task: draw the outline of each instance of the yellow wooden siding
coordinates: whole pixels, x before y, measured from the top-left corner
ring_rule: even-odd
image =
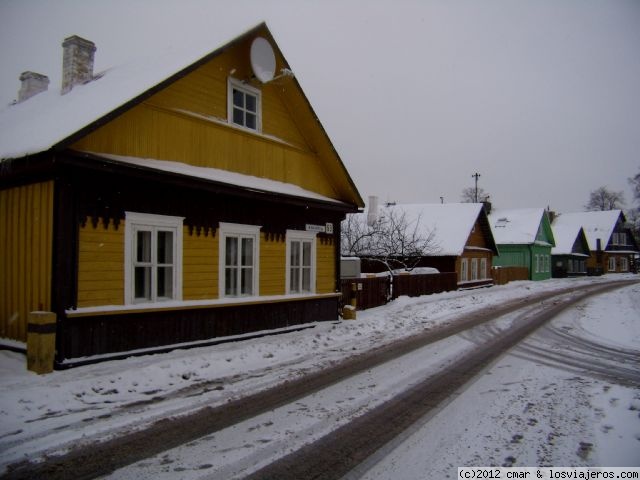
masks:
[[[231,70],[237,79],[251,78],[248,52],[251,38],[235,46],[80,140],[72,147],[80,150],[181,162],[196,166],[217,168],[294,184],[332,198],[349,199],[336,191],[336,185],[344,182],[345,172],[336,175],[334,163],[340,164],[334,152],[326,148],[319,154],[319,147],[311,146],[305,137],[312,138],[306,130],[320,130],[314,117],[308,113],[302,118],[298,109],[291,105],[291,79],[286,88],[278,82],[266,85],[254,85],[262,90],[262,135],[245,131],[227,124],[227,79]],[[320,141],[317,133],[313,144]]]
[[[198,300],[218,298],[218,280],[219,258],[218,248],[219,244],[218,236],[206,235],[202,234],[198,236],[195,232],[190,235],[188,227],[184,227],[183,236],[183,300]]]
[[[285,294],[286,288],[285,284],[286,280],[286,242],[282,240],[271,240],[267,241],[264,233],[261,234],[260,255],[260,270],[259,287],[261,296],[272,295],[281,295]]]
[[[44,182],[0,191],[0,336],[26,342],[27,317],[28,313],[35,310],[46,311],[51,310],[51,280],[54,182]]]
[[[124,304],[124,224],[117,231],[112,223],[107,230],[101,224],[95,229],[89,221],[86,226],[80,228],[79,240],[78,307]],[[188,228],[184,226],[183,237],[183,300],[218,299],[219,245],[218,236],[189,234]],[[286,242],[282,240],[267,240],[265,234],[261,233],[259,287],[261,296],[282,295],[286,292]],[[335,289],[335,250],[333,244],[323,244],[318,240],[316,256],[316,293],[332,293]]]
[[[112,222],[106,230],[101,222],[95,229],[89,220],[84,226],[79,229],[78,287],[78,307],[85,307],[107,305],[124,305],[124,223],[120,224],[117,230]]]
[[[335,279],[335,245],[332,243],[323,244],[319,239],[316,248],[316,272],[317,276],[316,291],[318,293],[334,293],[336,288]]]

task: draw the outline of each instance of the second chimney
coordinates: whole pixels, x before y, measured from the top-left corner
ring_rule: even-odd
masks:
[[[49,78],[45,75],[30,71],[26,71],[21,74],[19,78],[21,85],[18,95],[18,102],[22,102],[39,93],[46,91],[48,88],[49,82]]]
[[[374,226],[378,219],[379,203],[379,196],[369,196],[369,202],[367,216],[367,224],[370,226]]]
[[[75,35],[65,39],[62,44],[63,50],[62,94],[66,94],[76,85],[83,84],[91,80],[93,76],[94,55],[96,48],[94,43]]]

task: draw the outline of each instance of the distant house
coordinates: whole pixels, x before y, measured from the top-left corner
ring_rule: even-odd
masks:
[[[568,213],[562,214],[553,222],[574,228],[584,228],[590,254],[586,261],[586,266],[588,274],[616,273],[624,273],[630,271],[634,255],[640,251],[630,230],[626,225],[626,218],[622,210],[612,210],[608,211],[599,211]]]
[[[492,230],[500,253],[494,260],[494,266],[510,266],[525,267],[529,269],[529,280],[542,280],[551,278],[551,249],[556,245],[548,216],[545,210],[541,208],[527,209],[497,210],[492,212],[489,218]]]
[[[441,272],[456,272],[459,287],[470,287],[488,285],[493,283],[491,275],[492,260],[498,251],[483,204],[475,203],[450,203],[448,204],[420,204],[392,205],[380,207],[375,215],[382,217],[388,215],[405,216],[409,230],[416,229],[423,238],[431,237],[429,253],[413,260],[412,266],[416,268],[425,267],[437,268]],[[376,272],[383,271],[384,267],[379,262],[363,260],[362,265],[363,271]]]
[[[573,223],[565,221],[564,215],[560,215],[555,218],[552,223],[552,227],[556,246],[552,248],[551,252],[552,256],[552,276],[555,278],[561,278],[579,276],[583,276],[587,274],[587,268],[586,264],[590,254],[588,242],[586,236],[582,227]]]
[[[42,309],[56,313],[56,365],[62,365],[76,358],[199,341],[310,322],[336,319],[339,303],[340,221],[365,204],[265,23],[235,38],[228,37],[228,25],[218,31],[219,41],[184,54],[150,52],[150,58],[93,74],[94,43],[75,36],[64,40],[64,70],[62,91],[49,89],[47,77],[26,71],[17,103],[0,112],[0,337],[26,341],[28,312]]]

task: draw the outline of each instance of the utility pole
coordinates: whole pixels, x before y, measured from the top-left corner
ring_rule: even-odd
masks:
[[[471,176],[474,178],[475,178],[475,203],[478,203],[478,179],[481,175],[477,172]]]

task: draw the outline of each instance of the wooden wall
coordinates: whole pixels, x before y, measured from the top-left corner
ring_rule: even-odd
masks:
[[[106,229],[100,221],[95,227],[88,221],[80,228],[79,237],[78,291],[78,308],[107,305],[124,305],[124,221],[116,228],[112,221]],[[183,228],[183,300],[196,300],[217,299],[219,295],[218,285],[219,259],[219,235],[190,232],[188,227]],[[285,282],[286,274],[286,243],[283,237],[270,238],[265,234],[261,233],[259,285],[261,296],[284,295],[286,290]],[[332,241],[318,239],[316,254],[316,293],[333,293],[335,289],[335,247]]]
[[[183,300],[195,300],[212,299],[218,297],[218,278],[219,258],[218,253],[219,237],[211,234],[206,235],[193,232],[189,234],[189,230],[186,226],[183,231]]]
[[[335,244],[332,242],[322,242],[319,238],[317,241],[317,262],[316,281],[317,279],[316,290],[317,293],[333,293],[336,289],[336,271]]]
[[[106,229],[100,222],[95,229],[90,222],[86,222],[79,230],[78,288],[78,308],[101,305],[124,305],[124,223],[120,224],[118,230],[111,221]]]
[[[484,235],[479,221],[476,222],[472,231],[470,234],[466,244],[466,246],[472,246],[486,248],[490,248],[490,246],[488,245]]]
[[[26,342],[27,316],[30,311],[51,311],[51,284],[53,221],[53,201],[54,183],[50,181],[0,191],[0,336]]]
[[[265,233],[261,233],[260,256],[260,283],[259,287],[261,296],[268,295],[285,295],[286,261],[286,242],[283,237],[267,240],[265,237]]]
[[[249,83],[262,91],[262,133],[256,133],[227,124],[227,79],[232,71],[234,79],[252,78],[248,52],[251,39],[235,46],[80,140],[72,148],[79,150],[182,162],[196,166],[217,168],[294,184],[332,198],[353,201],[357,192],[347,192],[348,178],[344,172],[336,171],[336,165],[341,163],[330,149],[319,144],[317,131],[322,132],[315,118],[307,112],[304,116],[301,108],[292,108],[297,104],[290,98],[295,84],[276,82],[264,85]]]

